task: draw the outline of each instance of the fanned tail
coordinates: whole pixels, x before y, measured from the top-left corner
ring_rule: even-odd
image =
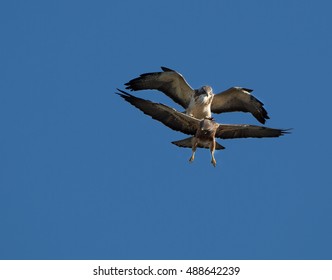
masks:
[[[187,148],[192,148],[192,141],[193,137],[191,137],[181,140],[171,142],[171,143],[180,147]],[[217,142],[216,141],[216,145],[215,150],[221,150],[226,148],[224,147]],[[200,148],[204,148],[209,149],[209,145],[198,144],[199,149]]]

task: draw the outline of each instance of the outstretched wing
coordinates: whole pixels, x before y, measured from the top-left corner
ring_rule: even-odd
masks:
[[[218,128],[217,129],[215,137],[223,139],[242,138],[247,138],[251,137],[253,138],[274,137],[278,137],[283,135],[289,133],[289,130],[269,128],[269,127],[250,125],[236,125],[220,124]]]
[[[186,134],[193,135],[195,134],[200,122],[198,119],[193,118],[165,105],[158,103],[151,102],[151,101],[138,98],[122,90],[118,89],[121,93],[116,93],[128,102],[134,106],[139,109],[145,114],[150,116],[154,119],[157,120],[172,129],[178,131],[182,132]]]
[[[158,72],[141,74],[139,77],[131,80],[125,84],[127,89],[134,91],[149,89],[155,89],[160,91],[164,93],[169,97],[186,109],[189,105],[191,98],[194,94],[194,90],[189,85],[181,74],[171,69],[164,67],[160,68],[165,72]]]
[[[263,106],[264,104],[256,98],[250,94],[252,90],[244,88],[238,87],[232,87],[225,91],[215,95],[214,96],[211,106],[211,111],[214,113],[232,112],[236,111],[249,112],[260,122],[264,124],[267,118],[269,119],[267,112]]]

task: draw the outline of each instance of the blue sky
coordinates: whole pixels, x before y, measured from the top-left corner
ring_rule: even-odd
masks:
[[[2,1],[0,5],[1,42],[0,47],[0,221],[0,259],[332,259],[332,226],[331,133],[330,129],[332,24],[330,13],[332,6],[330,1],[125,1]],[[220,141],[227,149],[216,153],[217,167],[212,167],[208,150],[198,150],[194,164],[189,164],[190,150],[179,148],[169,143],[185,137],[146,116],[114,94],[115,88],[144,72],[158,71],[161,65],[178,70],[195,89],[209,83],[216,93],[232,86],[253,87],[255,96],[264,102],[271,118],[265,125],[277,128],[294,128],[293,133],[277,139],[245,139]],[[215,116],[218,122],[259,124],[250,114],[233,113]],[[141,97],[181,109],[162,94],[149,91],[135,93]]]

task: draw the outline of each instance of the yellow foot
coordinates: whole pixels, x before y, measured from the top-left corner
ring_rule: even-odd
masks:
[[[194,156],[191,156],[189,160],[190,163],[193,163],[194,159]]]

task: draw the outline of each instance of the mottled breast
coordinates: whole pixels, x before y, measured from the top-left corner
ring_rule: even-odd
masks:
[[[207,118],[211,117],[211,110],[212,96],[208,96],[204,94],[205,95],[202,95],[196,96],[192,98],[188,107],[186,111],[187,114],[199,119]]]

